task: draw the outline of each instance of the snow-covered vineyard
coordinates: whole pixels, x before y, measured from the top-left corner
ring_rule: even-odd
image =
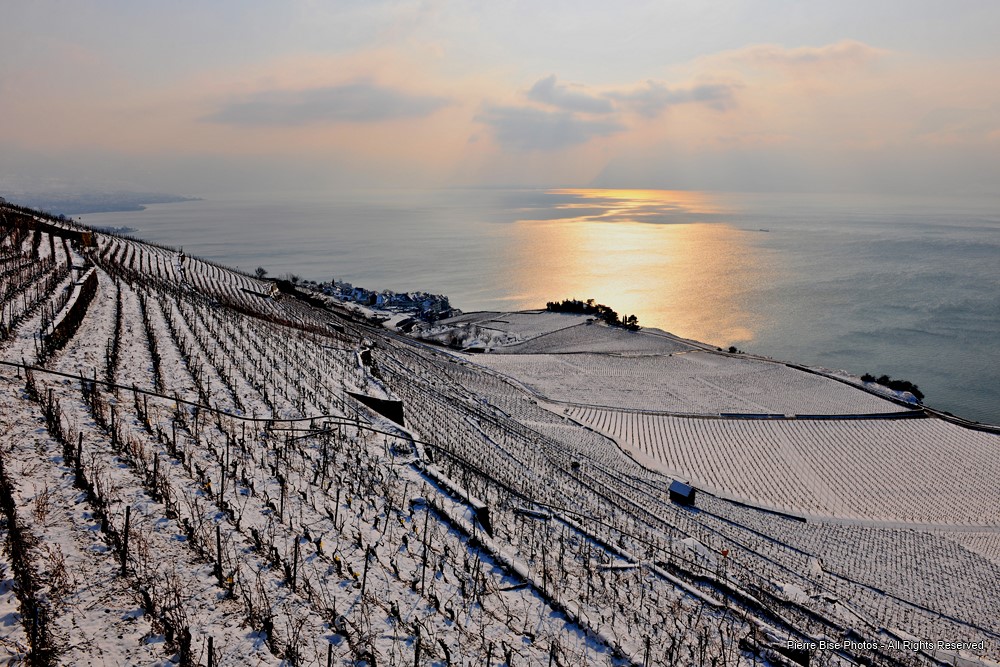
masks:
[[[905,408],[840,382],[760,360],[724,356],[658,333],[628,335],[571,315],[509,314],[488,336],[505,354],[457,354],[314,306],[265,282],[161,247],[74,227],[7,205],[0,214],[0,661],[38,665],[718,665],[758,664],[995,665],[1000,659],[1000,543],[996,502],[1000,437],[924,415],[901,417]],[[668,488],[678,478],[699,487],[693,507],[671,501]],[[823,416],[819,419],[746,419],[729,413]],[[841,642],[838,648],[791,649],[788,642]],[[450,326],[487,326],[467,316]],[[917,651],[894,642],[933,642]],[[866,419],[835,419],[838,413],[866,414]],[[969,643],[941,649],[936,641]]]

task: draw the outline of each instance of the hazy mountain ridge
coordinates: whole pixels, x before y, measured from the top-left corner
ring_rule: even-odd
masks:
[[[139,192],[92,192],[70,193],[16,193],[4,194],[9,201],[16,201],[26,206],[49,212],[54,215],[72,216],[91,213],[137,211],[145,210],[146,205],[192,201],[199,201],[200,198],[161,193]]]

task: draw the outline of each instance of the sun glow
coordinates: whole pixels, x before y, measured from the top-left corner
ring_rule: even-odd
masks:
[[[707,193],[695,191],[641,190],[621,189],[557,189],[548,192],[553,195],[573,198],[569,202],[557,205],[555,209],[567,211],[601,209],[600,214],[582,217],[594,220],[644,222],[678,222],[678,216],[684,216],[688,222],[698,217],[717,216],[725,210],[710,198]]]
[[[612,190],[559,190],[550,194],[572,195],[574,199],[558,206],[567,216],[554,220],[519,220],[514,226],[509,279],[521,299],[535,305],[562,298],[593,298],[616,309],[622,315],[637,314],[642,325],[666,329],[680,335],[719,344],[753,340],[755,325],[742,300],[744,287],[766,270],[758,253],[746,252],[750,233],[735,228],[718,219],[725,209],[705,193],[687,192]]]
[[[639,207],[647,203],[654,203],[658,205],[685,208],[692,211],[707,213],[717,212],[723,209],[719,203],[712,200],[709,193],[698,191],[676,190],[638,189],[621,189],[566,188],[549,190],[553,194],[563,194],[576,195],[586,199],[612,201],[619,201],[632,208]]]

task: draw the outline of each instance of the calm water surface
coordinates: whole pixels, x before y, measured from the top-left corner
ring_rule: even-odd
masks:
[[[462,310],[533,308],[557,298],[594,298],[625,314],[636,314],[643,325],[660,327],[686,337],[809,364],[900,377],[919,384],[929,404],[975,420],[1000,422],[1000,201],[897,199],[847,196],[761,195],[625,190],[451,190],[208,198],[202,201],[151,206],[144,212],[94,214],[82,217],[89,224],[134,227],[140,238],[184,248],[186,252],[249,270],[264,265],[273,277],[289,272],[315,280],[342,279],[371,289],[421,290],[445,294]]]

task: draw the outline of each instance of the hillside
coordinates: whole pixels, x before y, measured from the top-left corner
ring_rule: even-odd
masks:
[[[12,664],[203,665],[585,665],[754,664],[995,665],[1000,659],[1000,527],[995,501],[1000,435],[942,420],[931,411],[912,410],[842,381],[764,360],[723,355],[660,332],[619,332],[570,314],[490,314],[441,325],[493,327],[506,346],[488,354],[459,353],[368,324],[345,309],[319,308],[271,283],[156,245],[90,230],[9,204],[0,208],[0,523],[0,659]],[[668,487],[679,478],[699,488],[693,507],[672,502]],[[918,651],[897,642],[932,642]]]

